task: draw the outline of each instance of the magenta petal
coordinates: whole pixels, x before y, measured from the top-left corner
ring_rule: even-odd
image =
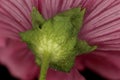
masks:
[[[7,39],[2,37],[0,37],[0,48],[4,48],[5,47],[7,43],[6,44]]]
[[[76,68],[80,71],[84,70],[85,68],[84,64],[83,66],[83,60],[82,62],[83,58],[82,60],[82,55],[78,56],[77,55],[75,62],[75,68]]]
[[[85,18],[84,24],[82,29],[80,33],[80,38],[86,40],[91,44],[93,45],[97,45],[99,50],[114,51],[120,51],[120,1],[112,0],[108,0],[102,1],[104,0],[100,1],[98,0],[98,3],[96,0],[96,4],[95,2],[96,7],[93,6],[93,10],[91,12],[87,13],[86,12],[87,16]]]
[[[34,57],[26,47],[26,45],[18,41],[13,40],[9,40],[8,42],[8,46],[0,50],[1,51],[0,56],[0,62],[4,65],[9,69],[11,74],[18,78],[22,79],[23,80],[33,80],[33,78],[37,77],[37,75],[39,72],[39,70],[35,63]]]
[[[0,0],[0,36],[14,38],[18,38],[18,33],[21,32],[22,32],[31,28],[31,22],[30,13],[33,5],[32,0],[27,1],[29,0]]]
[[[40,11],[46,19],[47,19],[53,16],[58,13],[75,7],[80,7],[80,6],[88,8],[86,7],[89,7],[88,11],[92,10],[91,9],[91,7],[95,0],[68,0],[70,1],[66,0],[38,0],[40,1],[39,4],[40,2],[39,6],[38,6]]]
[[[47,75],[47,80],[85,80],[83,76],[81,76],[79,72],[74,68],[73,68],[70,73],[66,73],[58,71],[56,71],[49,69],[49,71]]]
[[[120,80],[120,55],[115,54],[118,52],[103,52],[97,51],[93,53],[85,56],[84,63],[86,66],[87,67],[99,74],[108,79],[113,80]],[[118,53],[120,53],[119,51]]]

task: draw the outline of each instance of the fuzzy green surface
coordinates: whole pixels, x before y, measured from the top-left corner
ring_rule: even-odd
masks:
[[[45,57],[44,55],[49,55],[48,59],[47,59],[49,63],[49,67],[52,68],[62,71],[67,72],[69,72],[74,64],[74,60],[77,55],[85,53],[90,52],[96,49],[96,46],[89,46],[87,43],[87,42],[80,40],[79,42],[78,37],[78,32],[80,31],[80,27],[82,24],[83,19],[85,11],[86,10],[82,10],[81,12],[80,8],[74,8],[70,10],[68,10],[59,14],[58,14],[52,18],[47,20],[44,19],[37,10],[38,9],[33,8],[33,10],[31,14],[32,18],[32,23],[33,29],[30,30],[25,32],[20,33],[20,35],[23,41],[27,43],[28,46],[33,52],[36,57],[36,60],[37,64],[41,66],[43,61]]]

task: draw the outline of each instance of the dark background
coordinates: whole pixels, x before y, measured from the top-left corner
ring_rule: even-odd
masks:
[[[84,70],[86,71],[79,72],[87,79],[85,80],[106,80],[104,79],[98,75],[88,69]],[[12,77],[9,73],[7,69],[8,68],[4,68],[6,67],[0,65],[0,80],[19,80],[19,79]]]

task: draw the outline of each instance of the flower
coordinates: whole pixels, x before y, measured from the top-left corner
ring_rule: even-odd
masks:
[[[42,15],[47,19],[62,11],[73,8],[74,7],[78,7],[82,6],[82,8],[86,8],[86,13],[84,19],[84,23],[81,30],[80,29],[79,38],[85,40],[90,43],[89,44],[98,46],[97,50],[93,52],[86,55],[79,56],[76,58],[76,62],[74,67],[73,68],[70,73],[65,73],[49,69],[47,77],[47,80],[58,80],[62,78],[62,80],[84,80],[84,78],[79,74],[77,69],[81,70],[85,67],[87,67],[99,74],[108,79],[116,80],[120,80],[120,67],[119,63],[120,59],[119,58],[120,48],[119,43],[120,45],[120,31],[119,33],[120,27],[119,28],[120,23],[119,21],[120,15],[120,11],[119,13],[120,7],[120,1],[118,0],[66,0],[0,0],[0,43],[0,52],[1,50],[0,57],[0,61],[2,64],[7,66],[11,73],[12,74],[17,77],[22,79],[23,80],[33,80],[39,73],[39,69],[36,65],[35,63],[33,54],[30,52],[25,43],[21,42],[19,35],[18,36],[19,32],[23,32],[28,30],[32,28],[31,18],[30,14],[33,6],[36,6]]]

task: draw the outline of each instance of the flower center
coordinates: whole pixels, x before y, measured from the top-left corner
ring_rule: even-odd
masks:
[[[31,15],[32,19],[32,24],[33,28],[32,29],[25,32],[20,33],[20,35],[23,41],[27,43],[28,47],[31,49],[34,54],[36,58],[36,63],[40,66],[41,66],[40,80],[45,80],[45,76],[49,67],[58,70],[66,72],[69,72],[74,64],[74,60],[77,55],[90,52],[96,49],[96,46],[92,46],[88,45],[86,41],[80,40],[78,38],[78,33],[82,24],[85,11],[86,10],[80,10],[80,8],[74,8],[63,12],[58,14],[55,16],[47,20],[44,19],[36,8],[33,8]]]

